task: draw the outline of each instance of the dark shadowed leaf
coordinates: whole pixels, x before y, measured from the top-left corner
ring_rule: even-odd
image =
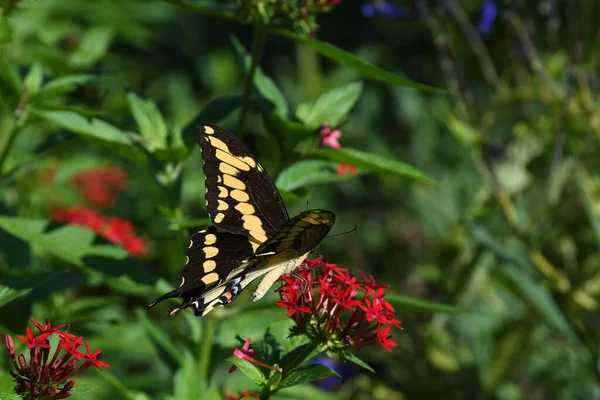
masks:
[[[352,353],[349,353],[345,355],[345,360],[349,361],[375,374],[375,370],[369,365],[361,359],[356,356],[356,355]]]
[[[365,77],[393,85],[403,86],[418,89],[439,92],[444,92],[440,89],[414,82],[398,75],[382,69],[374,65],[364,61],[350,53],[328,43],[306,37],[287,30],[271,28],[269,31],[308,46],[312,48],[326,57],[356,71]]]
[[[1,285],[0,286],[0,307],[11,302],[11,301],[15,300],[24,295],[25,295],[31,291],[31,289],[14,289]]]
[[[326,366],[319,364],[313,364],[293,370],[283,378],[279,385],[280,388],[284,388],[314,381],[326,378],[330,376],[336,376],[341,377],[334,370]]]
[[[156,325],[148,316],[147,311],[140,309],[136,309],[135,313],[138,319],[145,331],[147,336],[150,338],[156,348],[162,359],[172,371],[176,371],[185,360],[185,358],[165,331]]]
[[[242,100],[241,96],[236,95],[232,96],[220,97],[212,100],[205,105],[197,116],[184,128],[182,136],[185,146],[189,149],[196,144],[196,128],[201,123],[217,123],[231,114],[235,110],[240,107]]]

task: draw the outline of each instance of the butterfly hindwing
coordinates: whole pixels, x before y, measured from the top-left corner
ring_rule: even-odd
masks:
[[[242,262],[249,259],[254,253],[252,246],[247,237],[218,230],[214,225],[191,236],[190,245],[186,252],[186,263],[181,272],[182,280],[180,287],[159,297],[151,303],[150,307],[167,298],[182,297],[182,304],[170,311],[169,315],[174,315],[183,308],[190,306],[209,288],[218,285],[228,277],[231,271],[239,267]]]
[[[251,237],[256,247],[281,228],[289,218],[284,204],[275,185],[260,163],[243,143],[232,134],[225,130],[213,125],[203,124],[198,127],[198,142],[201,148],[204,165],[207,211],[214,225],[218,228],[228,232]]]

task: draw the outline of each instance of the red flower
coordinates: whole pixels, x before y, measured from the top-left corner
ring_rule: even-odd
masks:
[[[32,318],[33,325],[43,332],[36,337],[31,328],[26,327],[27,337],[16,336],[26,343],[30,351],[29,366],[22,354],[16,357],[13,339],[10,335],[5,335],[5,344],[15,370],[9,372],[16,382],[15,392],[26,398],[47,400],[62,399],[70,396],[70,392],[76,382],[70,378],[93,365],[100,369],[109,365],[97,359],[102,353],[98,350],[92,352],[86,342],[87,354],[77,351],[83,342],[82,338],[60,330],[65,325],[60,325],[53,327],[47,320],[44,327]],[[59,342],[54,354],[50,357],[51,349],[49,340],[49,336],[58,336]],[[78,363],[83,356],[86,360],[83,364]]]
[[[86,227],[94,231],[114,243],[120,245],[127,250],[130,254],[138,256],[144,256],[148,254],[148,249],[145,240],[137,236],[131,222],[115,217],[103,217],[93,210],[82,207],[76,206],[67,209],[55,211],[52,217],[54,221],[69,223],[75,225]]]
[[[236,348],[233,352],[234,357],[236,357],[250,362],[258,366],[277,371],[282,372],[282,369],[277,367],[266,364],[259,361],[254,358],[255,350],[250,348],[250,337],[244,343],[241,349]],[[232,365],[228,373],[230,373],[236,370],[238,366]]]
[[[319,147],[329,147],[335,149],[339,149],[341,146],[339,140],[342,134],[340,130],[332,130],[327,122],[323,122],[320,127],[319,134],[320,138]]]
[[[351,174],[352,175],[357,175],[358,173],[357,167],[353,165],[349,164],[338,164],[336,173],[341,176],[347,173]]]
[[[278,290],[282,301],[275,303],[288,309],[288,316],[292,318],[296,324],[293,334],[303,334],[314,340],[319,340],[323,351],[344,352],[350,349],[363,347],[379,344],[387,350],[396,345],[391,339],[390,331],[392,326],[400,327],[400,322],[395,317],[393,306],[385,300],[386,286],[376,284],[372,277],[359,280],[345,269],[331,263],[323,262],[322,257],[315,260],[305,260],[303,264],[306,268],[296,271],[298,277],[287,276],[282,277],[283,284]],[[313,274],[320,270],[319,277],[313,280]],[[362,300],[358,295],[363,292]]]
[[[118,193],[124,190],[128,182],[126,175],[119,167],[102,167],[88,170],[75,175],[72,181],[79,190],[84,198],[97,207],[106,208],[113,207]]]

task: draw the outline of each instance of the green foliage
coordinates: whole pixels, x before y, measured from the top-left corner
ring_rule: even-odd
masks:
[[[288,1],[117,1],[0,1],[0,332],[23,336],[29,317],[70,325],[70,332],[83,335],[112,367],[75,376],[74,399],[220,399],[248,391],[269,398],[484,398],[508,400],[536,397],[563,399],[592,397],[599,390],[600,182],[597,146],[600,133],[597,83],[597,3],[550,2],[547,10],[532,4],[504,2],[495,19],[495,29],[487,37],[478,32],[479,2],[442,2],[444,7],[427,9],[423,1],[389,2],[409,10],[401,21],[390,17],[362,18],[360,8],[373,2]],[[292,215],[308,206],[336,212],[334,234],[357,231],[326,239],[315,252],[356,273],[371,274],[393,291],[387,295],[404,327],[391,333],[398,346],[390,353],[378,348],[350,352],[337,365],[343,372],[310,361],[323,349],[303,336],[289,337],[293,324],[273,292],[254,304],[245,291],[235,303],[200,320],[186,310],[168,319],[168,305],[146,310],[148,302],[177,285],[191,234],[210,225],[205,209],[202,162],[196,143],[196,126],[203,121],[228,128],[250,146],[272,176]],[[90,208],[111,223],[93,229],[53,221],[56,211],[74,206]],[[13,391],[12,364],[5,349],[0,351],[0,399],[21,399]],[[342,133],[339,148],[319,147],[321,125],[325,122]],[[281,373],[231,355],[248,338],[258,361],[282,369]],[[336,395],[310,383],[341,375]],[[109,167],[123,172],[126,179],[102,184]],[[29,354],[24,343],[16,339],[16,353]],[[135,254],[132,238],[145,245]],[[339,165],[357,168],[341,174]],[[227,375],[232,363],[239,370]]]

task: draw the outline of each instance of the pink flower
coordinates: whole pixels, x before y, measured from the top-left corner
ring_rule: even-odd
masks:
[[[342,134],[340,130],[332,130],[327,122],[323,122],[319,131],[320,140],[319,147],[329,147],[335,149],[339,149],[341,146],[338,140],[341,138]]]

